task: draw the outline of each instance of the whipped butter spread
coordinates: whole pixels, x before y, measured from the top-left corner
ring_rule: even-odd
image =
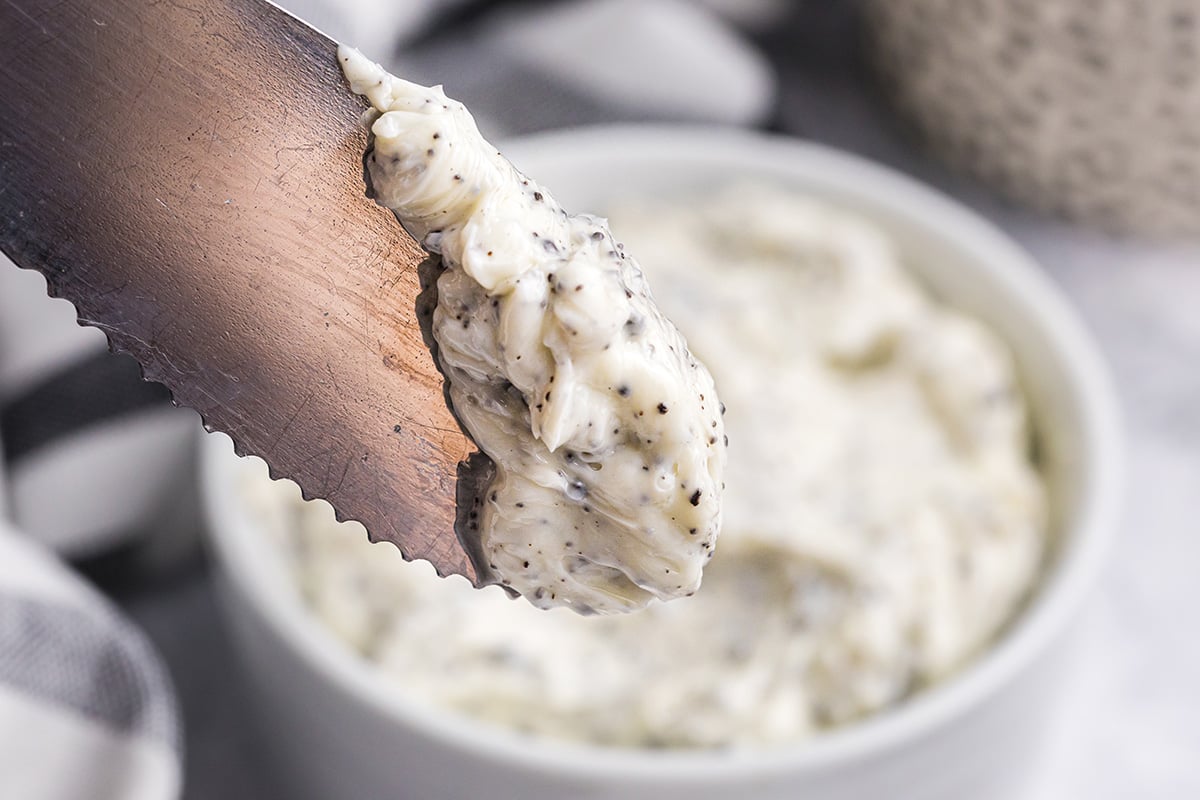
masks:
[[[484,493],[478,523],[479,544],[494,578],[541,607],[565,605],[582,612],[620,612],[695,593],[718,536],[726,445],[721,406],[708,370],[691,354],[682,335],[655,304],[641,270],[599,217],[567,214],[544,188],[522,175],[481,136],[466,108],[441,92],[396,78],[352,49],[341,48],[338,55],[353,91],[369,99],[371,141],[365,162],[376,201],[392,210],[422,246],[442,259],[432,329],[454,412],[477,445],[495,462],[495,477]]]
[[[415,700],[537,735],[606,745],[644,747],[752,747],[799,740],[887,708],[952,673],[989,645],[1015,613],[1035,582],[1047,540],[1043,485],[1033,465],[1024,400],[1006,347],[984,326],[930,298],[904,270],[891,242],[870,224],[782,189],[747,184],[702,197],[611,209],[614,230],[642,260],[664,310],[680,325],[723,389],[731,444],[721,544],[696,595],[626,615],[584,617],[561,608],[542,611],[511,601],[497,586],[474,591],[463,578],[438,579],[428,564],[404,562],[396,551],[370,546],[359,526],[336,524],[328,505],[302,502],[294,485],[254,475],[245,484],[305,601],[319,621]]]

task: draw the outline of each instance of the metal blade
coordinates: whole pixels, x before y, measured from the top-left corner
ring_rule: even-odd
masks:
[[[104,329],[113,347],[136,356],[147,379],[165,383],[179,404],[198,409],[208,426],[231,434],[238,450],[266,458],[276,475],[294,478],[309,495],[328,499],[343,517],[361,520],[374,538],[394,541],[408,557],[429,559],[442,571],[477,576],[453,533],[457,466],[473,449],[444,403],[442,380],[422,339],[414,308],[422,255],[391,215],[364,196],[361,161],[366,136],[356,123],[364,107],[343,82],[332,41],[261,0],[66,0],[3,0],[0,13],[0,248],[19,265],[43,272],[53,293],[74,302],[81,322]]]

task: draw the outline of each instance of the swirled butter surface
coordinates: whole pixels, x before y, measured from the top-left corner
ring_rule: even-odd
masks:
[[[467,535],[477,536],[485,571],[541,608],[564,605],[583,612],[621,612],[695,593],[720,529],[720,501],[726,445],[721,405],[708,370],[691,354],[681,333],[656,306],[642,272],[599,217],[567,214],[547,191],[515,170],[479,133],[466,107],[441,92],[396,78],[355,51],[343,47],[338,54],[353,91],[369,99],[371,139],[365,163],[377,202],[391,209],[424,248],[442,259],[431,328],[454,412],[477,445],[495,463],[495,473]]]
[[[248,495],[305,601],[319,621],[416,701],[539,735],[606,745],[645,747],[753,747],[798,740],[885,709],[953,673],[996,639],[1034,584],[1048,539],[1043,485],[1033,463],[1023,396],[1006,346],[982,325],[929,297],[906,272],[890,240],[868,223],[784,189],[748,184],[696,197],[610,208],[614,230],[642,260],[666,312],[678,322],[723,389],[731,444],[721,544],[696,595],[621,616],[581,616],[562,609],[542,611],[509,599],[496,587],[475,591],[462,579],[437,579],[428,564],[404,562],[393,549],[369,545],[360,527],[335,523],[328,506],[301,501],[293,485],[249,476]]]

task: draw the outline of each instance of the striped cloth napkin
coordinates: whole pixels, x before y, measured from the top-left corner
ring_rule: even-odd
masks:
[[[4,523],[0,525],[0,797],[35,800],[161,800],[178,796],[181,780],[179,733],[169,679],[144,636],[50,553]]]
[[[41,275],[18,269],[0,255],[0,507],[0,798],[41,800],[164,800],[178,796],[181,782],[180,740],[173,692],[161,662],[144,636],[69,567],[125,549],[140,558],[178,548],[193,537],[195,515],[189,502],[195,437],[193,416],[170,405],[162,387],[143,383],[132,360],[109,355],[99,331],[77,327],[71,305],[48,299]]]

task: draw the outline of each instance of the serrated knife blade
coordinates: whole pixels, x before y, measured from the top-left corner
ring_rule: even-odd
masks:
[[[276,475],[295,479],[308,496],[328,499],[343,518],[362,520],[373,538],[393,541],[407,557],[429,559],[440,571],[478,577],[454,534],[459,465],[474,449],[446,408],[441,377],[422,339],[414,307],[422,253],[389,213],[365,197],[361,166],[366,134],[358,124],[363,102],[348,91],[335,58],[335,43],[272,5],[256,0],[66,0],[3,0],[0,5],[0,246],[18,265],[44,273],[51,293],[74,303],[81,323],[104,329],[113,348],[133,354],[147,378],[167,385],[178,404],[197,409],[208,427],[229,433],[239,452],[261,455]]]

